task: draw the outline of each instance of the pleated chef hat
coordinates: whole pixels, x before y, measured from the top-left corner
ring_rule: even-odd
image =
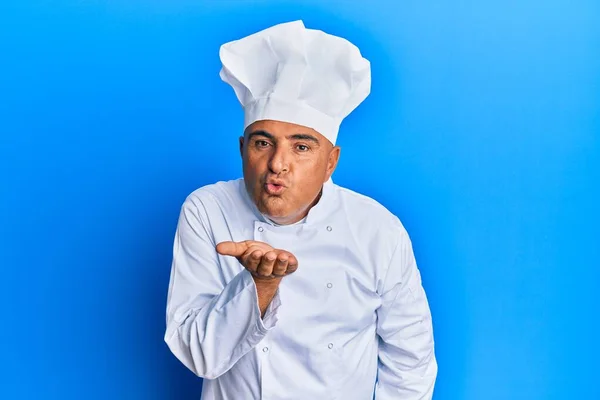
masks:
[[[318,30],[306,29],[302,21],[296,21],[276,25],[241,39],[222,45],[220,51],[222,66],[220,73],[221,79],[232,86],[244,110],[244,129],[253,122],[267,119],[288,122],[309,127],[320,133],[335,145],[341,121],[369,95],[371,83],[370,62],[362,57],[358,48],[345,39],[328,34]]]

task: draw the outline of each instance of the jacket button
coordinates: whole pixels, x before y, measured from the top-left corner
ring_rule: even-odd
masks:
[[[327,231],[331,232],[332,231],[332,227],[331,226],[327,226],[326,230],[327,228]]]
[[[261,232],[265,231],[264,230],[262,227],[258,227],[258,231]]]

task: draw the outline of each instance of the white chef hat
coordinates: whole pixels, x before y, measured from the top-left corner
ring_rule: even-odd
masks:
[[[221,79],[232,86],[244,110],[244,129],[253,122],[266,119],[294,123],[312,128],[335,144],[341,122],[349,114],[369,95],[371,83],[370,62],[362,57],[358,48],[347,40],[318,30],[306,29],[301,20],[277,25],[243,38],[221,45],[220,58],[223,65],[220,74]]]

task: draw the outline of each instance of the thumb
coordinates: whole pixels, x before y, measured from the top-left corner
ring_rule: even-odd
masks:
[[[247,242],[240,242],[227,241],[219,243],[216,247],[216,250],[219,254],[227,256],[240,257],[245,253],[248,248]]]

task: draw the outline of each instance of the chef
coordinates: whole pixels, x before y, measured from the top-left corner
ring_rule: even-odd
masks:
[[[194,190],[183,202],[175,236],[168,298],[165,340],[173,354],[189,369],[203,379],[202,400],[315,400],[330,399],[351,400],[432,399],[437,370],[430,310],[408,234],[398,218],[373,199],[334,184],[331,178],[341,154],[336,142],[341,121],[365,99],[370,91],[370,64],[353,44],[342,38],[305,27],[301,21],[280,24],[220,47],[221,78],[232,87],[244,110],[244,131],[239,143],[244,179],[216,183]],[[367,132],[365,142],[376,140],[377,132]]]

